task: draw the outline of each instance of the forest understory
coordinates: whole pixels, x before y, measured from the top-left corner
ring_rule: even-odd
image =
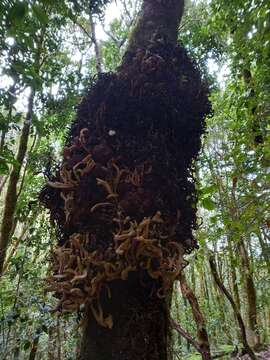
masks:
[[[89,360],[91,356],[98,360],[204,360],[221,359],[270,360],[270,201],[270,6],[267,0],[186,0],[183,14],[184,0],[168,0],[162,13],[163,0],[28,0],[2,0],[0,4],[0,343],[0,360]],[[164,16],[161,35],[152,28]],[[143,15],[151,18],[143,22]]]

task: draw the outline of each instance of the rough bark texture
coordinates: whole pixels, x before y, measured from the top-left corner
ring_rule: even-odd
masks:
[[[89,318],[84,332],[79,360],[87,360],[91,359],[106,360],[140,360],[146,359],[167,360],[167,343],[168,325],[167,321],[168,317],[166,301],[161,299],[157,300],[153,293],[151,296],[151,287],[145,286],[144,288],[135,274],[126,281],[118,281],[112,284],[111,289],[111,297],[109,300],[105,295],[102,301],[104,311],[108,314],[113,314],[114,322],[113,329],[107,329],[98,325],[90,312]]]
[[[184,0],[144,0],[142,7],[141,14],[129,41],[128,51],[135,51],[139,48],[147,48],[151,43],[159,40],[163,41],[164,39],[171,44],[176,44],[178,28],[184,9]]]
[[[52,175],[41,194],[41,200],[51,211],[52,218],[58,226],[59,244],[54,253],[53,274],[49,282],[49,287],[59,299],[58,311],[75,311],[85,304],[87,312],[80,356],[82,360],[94,359],[141,360],[168,360],[167,348],[168,320],[167,310],[173,282],[186,264],[183,256],[198,246],[191,232],[196,226],[196,197],[193,162],[199,152],[204,125],[204,117],[209,108],[207,91],[194,64],[188,58],[184,49],[176,45],[177,29],[182,13],[183,1],[163,1],[145,0],[141,17],[130,41],[130,45],[116,74],[101,74],[95,82],[80,105],[65,148],[63,162],[58,173]]]

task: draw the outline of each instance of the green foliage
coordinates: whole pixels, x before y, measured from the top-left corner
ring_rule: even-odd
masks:
[[[270,97],[270,29],[268,0],[248,0],[238,1],[213,0],[189,2],[178,37],[198,64],[211,89],[212,115],[207,119],[208,133],[204,140],[203,151],[197,163],[199,209],[197,237],[201,248],[189,257],[189,265],[186,270],[187,278],[197,297],[205,317],[213,351],[231,351],[234,345],[241,346],[232,309],[213,282],[208,264],[209,251],[214,252],[223,282],[236,299],[235,285],[240,293],[242,314],[247,315],[247,298],[244,271],[238,244],[242,238],[248,254],[249,270],[256,287],[259,328],[262,342],[269,343],[270,327],[266,314],[269,308],[269,257],[270,251],[269,180],[270,147],[269,141]],[[0,358],[11,359],[18,347],[21,359],[28,359],[34,340],[39,337],[38,354],[40,359],[47,359],[48,347],[58,337],[50,333],[59,326],[59,322],[52,311],[56,300],[44,292],[45,280],[49,270],[50,251],[56,237],[48,224],[48,216],[38,204],[38,195],[50,172],[57,166],[70,124],[75,115],[76,109],[94,74],[95,61],[89,37],[89,11],[100,16],[109,1],[53,0],[0,1],[0,48],[1,58],[0,75],[2,79],[0,87],[0,183],[1,191],[0,206],[3,207],[6,182],[11,166],[16,166],[15,154],[28,103],[30,88],[35,91],[34,111],[27,153],[18,185],[18,200],[14,222],[14,231],[7,257],[6,270],[0,286]],[[108,26],[109,37],[101,41],[104,70],[113,72],[119,64],[129,35],[131,20],[126,12]],[[79,334],[74,329],[80,318],[78,314],[78,318],[60,319],[60,339],[63,359],[74,359]],[[173,297],[172,316],[196,338],[196,328],[190,308],[177,287]],[[175,359],[199,358],[192,348],[174,332],[173,336]],[[137,12],[129,6],[132,17],[136,17]],[[217,70],[210,69],[214,65]]]

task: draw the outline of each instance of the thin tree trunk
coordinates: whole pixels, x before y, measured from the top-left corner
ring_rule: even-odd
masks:
[[[190,343],[200,354],[201,352],[201,348],[199,342],[193,339],[191,335],[186,332],[181,326],[180,324],[176,322],[172,319],[171,320],[171,324],[172,328],[176,330],[182,337],[186,339],[188,343]],[[203,358],[203,353],[202,356]]]
[[[6,176],[2,176],[0,182],[0,196],[2,192],[8,179],[9,175],[4,175]]]
[[[184,308],[185,319],[185,323],[187,324],[189,323],[188,308],[187,299],[185,298],[183,298]],[[188,341],[187,340],[186,347],[187,352],[191,351],[190,350],[190,342]]]
[[[26,116],[23,125],[19,142],[18,150],[16,158],[16,163],[13,167],[10,174],[4,206],[2,222],[0,230],[0,278],[2,275],[3,267],[7,250],[14,227],[14,218],[18,197],[17,186],[20,179],[20,174],[26,155],[32,120],[35,94],[35,90],[31,88]],[[43,43],[46,30],[46,27],[42,27],[38,43],[36,43],[37,47],[36,54],[33,65],[37,74],[39,73],[41,64],[40,63]]]
[[[91,39],[94,45],[95,54],[96,62],[96,69],[98,74],[100,74],[102,71],[102,58],[101,53],[100,44],[99,44],[96,36],[95,25],[92,14],[90,12],[89,17],[90,24],[91,30]]]
[[[256,360],[257,359],[253,351],[249,345],[247,339],[246,331],[244,323],[241,315],[235,302],[233,298],[224,285],[219,276],[218,273],[215,261],[213,257],[209,257],[209,261],[211,272],[216,283],[220,290],[226,297],[230,303],[232,307],[235,314],[236,319],[237,319],[242,338],[242,341],[244,348],[249,355],[252,360]]]
[[[51,325],[48,330],[48,360],[56,360],[56,329],[55,325]]]
[[[178,324],[181,324],[181,314],[182,312],[180,308],[181,308],[179,294],[178,288],[176,287],[180,286],[178,281],[174,284],[175,286],[174,295],[173,297],[174,301],[175,313],[175,317]],[[182,337],[180,334],[177,339],[177,345],[181,347],[182,341]]]
[[[257,321],[257,298],[256,291],[253,279],[253,275],[250,266],[249,259],[247,251],[244,240],[241,236],[238,244],[241,261],[243,270],[243,274],[245,282],[245,289],[247,296],[247,315],[250,334],[254,347],[259,346],[260,341],[259,337]]]
[[[232,240],[231,242],[230,236],[227,236],[228,243],[229,257],[230,265],[230,269],[232,285],[233,293],[235,302],[240,312],[241,310],[241,305],[240,301],[239,290],[237,280],[237,276],[235,264],[236,259],[233,253],[232,244]]]
[[[37,334],[32,344],[32,346],[29,356],[29,360],[35,360],[38,348],[39,340],[39,336],[40,338],[39,334]]]
[[[7,270],[10,260],[16,252],[16,251],[18,247],[25,235],[28,229],[28,227],[26,226],[24,226],[21,232],[21,233],[16,240],[16,241],[7,257],[3,266],[2,274],[3,273]]]
[[[270,255],[270,249],[269,245],[265,242],[261,234],[261,232],[257,232],[257,236],[260,244],[262,257],[263,257],[265,264],[267,268],[268,273],[270,276],[270,263],[269,259]]]
[[[60,319],[58,315],[57,320],[57,324],[56,328],[57,332],[57,339],[56,337],[57,345],[57,360],[61,360],[61,355],[62,351],[61,346],[61,334]]]
[[[252,345],[256,347],[260,345],[260,340],[257,323],[257,300],[256,291],[253,278],[253,274],[252,269],[250,265],[250,261],[245,241],[243,234],[240,234],[237,244],[241,262],[242,268],[243,277],[245,286],[245,290],[247,295],[248,313],[247,313],[249,329],[251,337],[253,343]],[[232,220],[238,221],[240,220],[240,216],[237,204],[236,194],[236,190],[238,179],[237,177],[233,179],[232,194],[232,205],[230,209]]]
[[[20,176],[20,172],[26,155],[32,117],[33,111],[33,106],[35,93],[32,90],[29,99],[27,115],[25,120],[23,126],[19,143],[18,152],[16,158],[17,164],[13,166],[10,176],[8,184],[6,196],[1,227],[0,232],[0,276],[2,275],[3,267],[5,259],[7,248],[9,244],[13,226],[14,217],[17,201],[17,185],[19,181]]]
[[[220,324],[218,325],[219,331],[221,327],[223,329],[222,330],[226,335],[229,341],[231,342],[232,339],[231,338],[230,329],[228,329],[226,323],[227,319],[226,312],[223,295],[220,292],[218,287],[216,283],[214,283],[215,294],[217,302],[219,314],[220,314],[221,322],[221,326],[220,325]]]
[[[183,295],[188,301],[191,307],[193,316],[197,327],[197,331],[198,341],[200,349],[200,352],[204,360],[211,360],[211,356],[209,342],[204,318],[202,313],[201,312],[197,299],[194,293],[187,283],[186,280],[184,273],[182,273],[180,277],[180,282],[181,290]]]

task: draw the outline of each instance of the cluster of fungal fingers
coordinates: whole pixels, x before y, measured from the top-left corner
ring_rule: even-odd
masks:
[[[159,280],[160,287],[155,290],[158,297],[165,297],[167,292],[186,264],[183,258],[183,248],[176,242],[168,241],[167,246],[163,246],[160,240],[163,221],[159,213],[151,218],[145,218],[140,223],[130,221],[130,219],[114,219],[118,224],[118,231],[114,236],[114,246],[104,253],[96,250],[90,252],[88,244],[89,234],[74,234],[64,246],[56,248],[54,254],[54,274],[49,280],[49,290],[62,294],[57,308],[64,312],[69,312],[79,310],[81,305],[86,305],[90,307],[97,322],[102,326],[110,328],[114,325],[111,314],[104,315],[100,299],[101,290],[105,287],[109,298],[111,297],[109,283],[115,280],[127,280],[130,272],[141,271],[146,271],[152,279]]]
[[[102,212],[112,216],[112,243],[106,248],[98,247],[94,249],[91,243],[93,239],[90,232],[72,234],[64,245],[57,247],[53,253],[54,275],[48,279],[49,287],[48,289],[62,295],[57,308],[64,312],[69,312],[79,310],[82,304],[90,307],[96,320],[102,326],[111,328],[113,324],[112,315],[104,316],[100,300],[101,288],[106,287],[110,298],[110,290],[108,283],[116,279],[127,280],[130,272],[145,271],[153,279],[158,280],[160,287],[156,289],[156,296],[164,297],[187,262],[183,259],[184,251],[183,246],[175,241],[175,228],[180,219],[180,212],[176,214],[174,223],[165,222],[159,210],[152,216],[145,217],[140,221],[134,220],[129,216],[125,216],[123,209],[125,205],[121,199],[121,188],[128,187],[135,189],[141,189],[145,176],[150,175],[152,171],[151,164],[142,164],[131,171],[127,169],[120,169],[115,161],[111,160],[103,170],[106,175],[103,179],[95,177],[96,185],[101,188],[105,198],[89,207],[88,215]],[[49,181],[47,186],[60,191],[60,196],[64,201],[63,208],[65,215],[65,221],[68,225],[76,210],[75,200],[76,190],[79,186],[82,178],[91,175],[97,165],[90,153],[69,170],[65,162],[59,171],[61,181]],[[64,149],[65,157],[69,160],[71,152],[76,147],[72,146]],[[81,134],[88,133],[87,129],[82,129]]]
[[[51,177],[40,195],[41,200],[50,211],[57,228],[59,241],[53,255],[53,275],[48,279],[50,291],[54,292],[59,299],[58,310],[65,312],[76,311],[86,304],[100,325],[111,328],[113,324],[112,315],[103,313],[100,293],[106,291],[111,296],[110,285],[116,280],[128,281],[130,272],[149,276],[153,296],[164,298],[185,265],[184,255],[198,246],[191,232],[196,226],[196,196],[193,174],[193,162],[200,148],[200,137],[204,128],[203,116],[209,110],[206,87],[201,83],[199,74],[183,49],[163,44],[131,54],[126,54],[123,64],[116,74],[104,74],[98,78],[79,107],[77,118],[72,127],[67,144],[63,151],[63,160],[59,171]]]

